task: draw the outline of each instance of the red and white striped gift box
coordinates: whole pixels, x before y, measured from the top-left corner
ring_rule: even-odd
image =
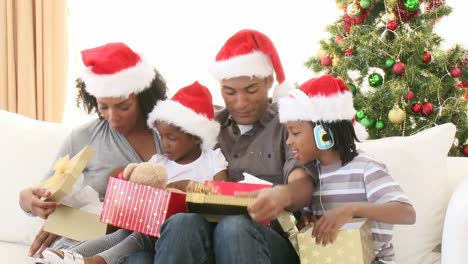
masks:
[[[174,214],[187,211],[185,199],[187,195],[180,193],[171,192],[112,177],[109,180],[100,221],[104,223],[125,229],[157,237],[160,237],[160,228],[164,221]]]

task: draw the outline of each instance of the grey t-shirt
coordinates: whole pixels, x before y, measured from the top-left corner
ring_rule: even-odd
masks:
[[[85,185],[89,185],[95,189],[99,194],[101,200],[104,198],[109,175],[116,167],[123,167],[131,163],[138,163],[143,162],[136,152],[123,135],[113,130],[109,123],[102,119],[96,119],[73,130],[66,139],[58,153],[57,158],[62,157],[68,154],[70,158],[77,154],[84,146],[89,145],[94,148],[95,153],[84,170],[83,172]],[[158,153],[162,153],[158,135],[153,131],[154,139]],[[50,171],[46,174],[44,178],[52,176],[54,172],[52,167]]]
[[[294,156],[287,146],[286,142],[287,138],[287,131],[284,125],[279,122],[277,104],[270,104],[264,114],[259,121],[255,123],[249,131],[241,134],[239,127],[226,109],[217,112],[216,119],[221,125],[221,129],[218,138],[218,144],[229,163],[228,170],[228,174],[231,181],[240,181],[244,179],[243,172],[247,172],[264,180],[277,184],[287,183],[288,174],[295,168],[302,166],[292,157]],[[316,176],[315,171],[309,171],[309,174]]]

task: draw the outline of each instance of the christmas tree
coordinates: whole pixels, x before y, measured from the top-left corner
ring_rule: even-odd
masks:
[[[343,16],[327,27],[330,37],[320,41],[321,46],[317,56],[312,57],[304,64],[315,72],[329,73],[344,80],[354,95],[354,103],[357,110],[356,119],[368,129],[370,138],[379,138],[391,136],[408,136],[435,125],[451,122],[457,126],[456,140],[449,154],[453,156],[463,155],[468,157],[468,52],[458,44],[447,50],[442,50],[441,46],[443,39],[434,32],[434,26],[440,18],[449,15],[452,9],[444,4],[444,0],[337,0],[337,7],[343,9]]]

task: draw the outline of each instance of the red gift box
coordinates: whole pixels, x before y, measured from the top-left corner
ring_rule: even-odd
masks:
[[[185,200],[186,194],[172,192],[112,177],[109,180],[100,219],[101,222],[111,225],[156,237],[160,237],[160,228],[164,221],[174,214],[187,211]]]
[[[214,181],[205,181],[205,187],[206,185],[209,189],[213,188],[219,193],[217,194],[224,195],[233,196],[237,192],[251,192],[260,190],[266,188],[271,188],[272,186],[273,185],[262,184],[242,183],[236,182]]]
[[[212,181],[206,181],[205,185],[212,193],[205,193],[189,192],[186,199],[189,212],[203,214],[209,221],[217,222],[224,216],[231,215],[247,214],[247,205],[255,199],[252,197],[240,197],[234,196],[236,192],[251,192],[266,188],[271,188],[271,185],[228,182]]]

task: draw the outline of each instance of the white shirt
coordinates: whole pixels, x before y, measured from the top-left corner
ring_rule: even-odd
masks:
[[[165,165],[167,170],[168,178],[168,184],[175,181],[186,180],[190,180],[199,182],[203,182],[207,180],[213,180],[213,177],[219,172],[227,169],[228,164],[225,158],[220,149],[215,150],[203,151],[198,159],[188,164],[179,164],[169,159],[165,156],[157,154],[153,155],[149,162],[158,163]]]

